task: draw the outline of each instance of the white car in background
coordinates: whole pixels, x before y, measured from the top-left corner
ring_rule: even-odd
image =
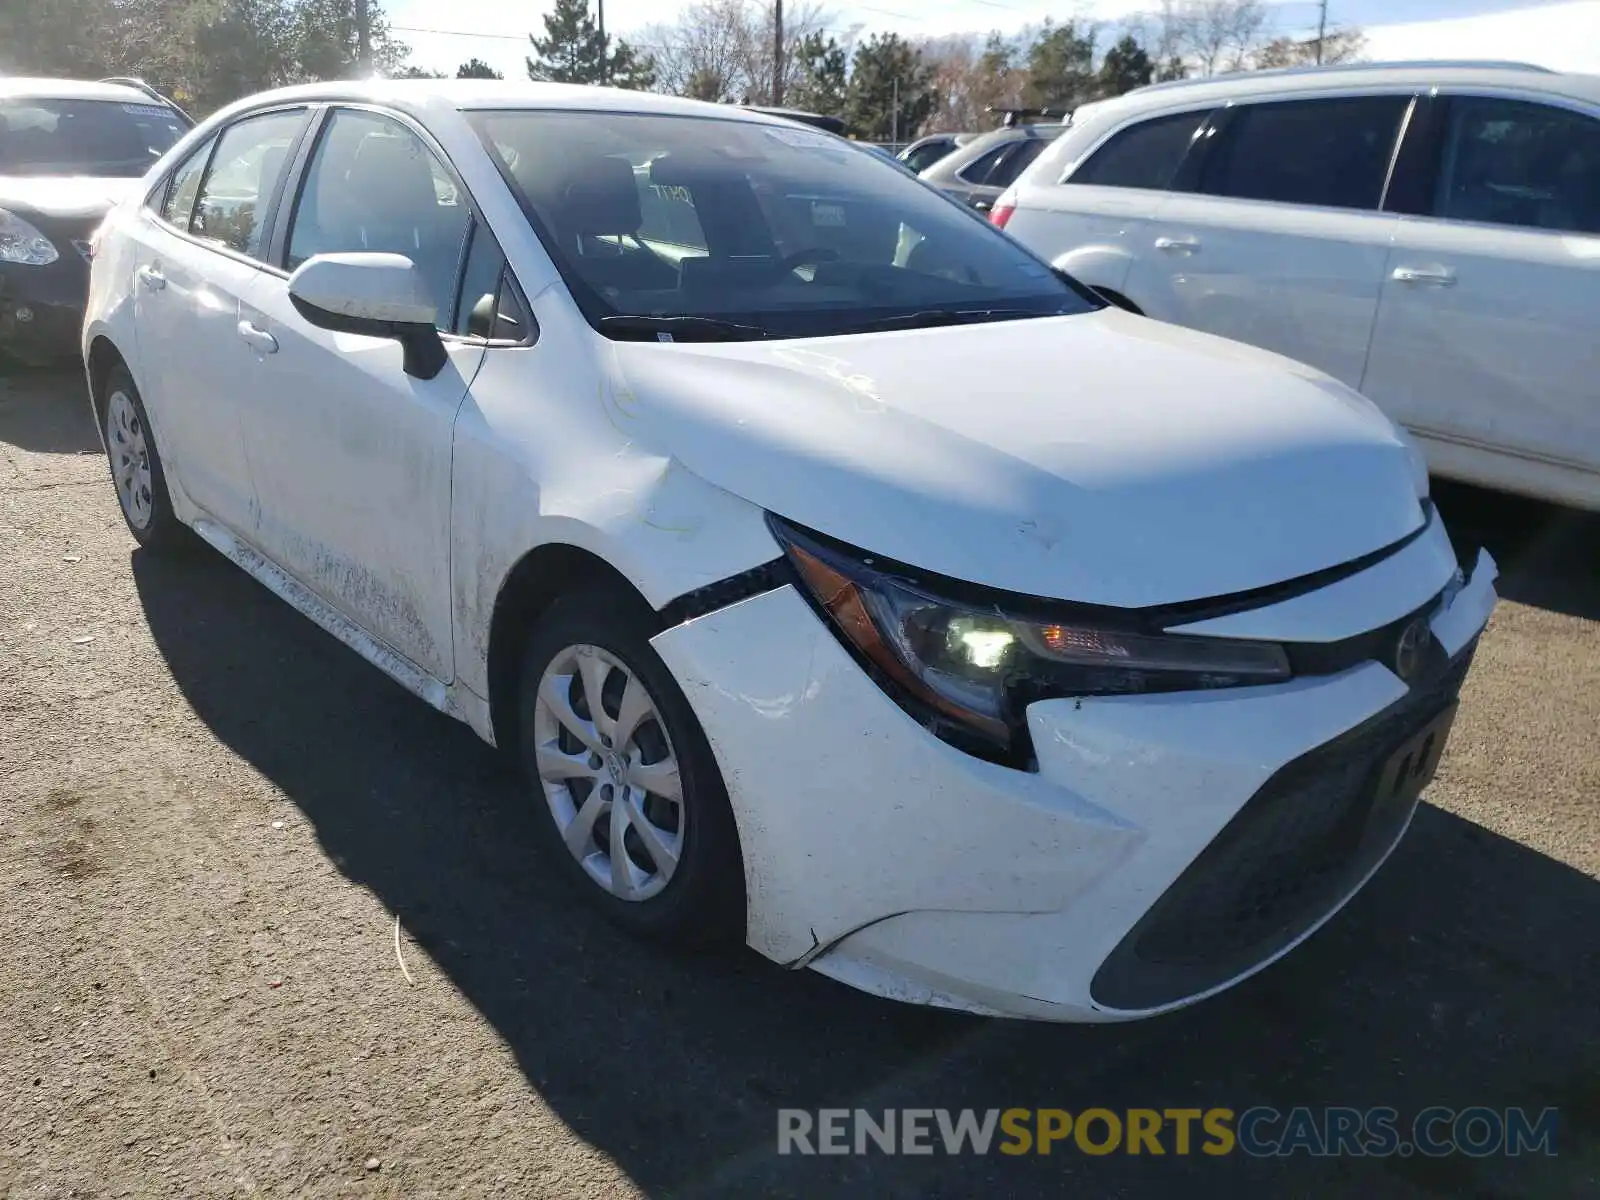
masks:
[[[1251,343],[1310,364],[1362,392],[1418,437],[1435,473],[1590,509],[1600,509],[1600,77],[1557,74],[1518,65],[1440,63],[1291,70],[1158,85],[1079,109],[1069,129],[998,202],[993,219],[1024,244],[1124,306],[1156,318]]]
[[[1444,747],[1458,692],[1494,600],[1492,561],[1457,564],[1414,447],[1379,411],[1338,383],[1270,354],[1122,314],[901,170],[829,135],[756,113],[627,91],[450,81],[319,85],[261,95],[222,111],[182,141],[98,232],[84,345],[92,401],[127,524],[149,553],[198,535],[397,681],[509,753],[540,815],[527,869],[557,872],[630,930],[682,941],[733,935],[775,960],[898,999],[1055,1020],[1117,1020],[1169,1009],[1220,990],[1288,951],[1345,903],[1395,846]]]

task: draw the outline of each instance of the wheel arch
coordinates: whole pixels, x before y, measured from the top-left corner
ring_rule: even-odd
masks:
[[[568,542],[547,542],[528,551],[508,570],[497,592],[491,615],[487,655],[490,719],[496,745],[509,751],[514,748],[517,682],[522,654],[527,636],[540,615],[559,597],[584,586],[605,586],[635,598],[645,610],[654,611],[641,591],[624,573],[596,553]]]
[[[97,433],[104,449],[104,434],[105,412],[104,390],[112,372],[119,366],[132,372],[127,360],[110,336],[104,333],[96,333],[88,344],[85,356],[85,363],[92,410],[94,414]]]

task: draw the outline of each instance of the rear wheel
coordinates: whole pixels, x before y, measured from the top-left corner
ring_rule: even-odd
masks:
[[[744,895],[737,833],[721,776],[704,734],[679,687],[649,643],[653,616],[643,603],[610,590],[593,590],[558,598],[538,620],[524,651],[518,710],[518,753],[528,784],[541,801],[545,819],[538,821],[548,860],[571,879],[588,899],[629,930],[670,942],[694,944],[727,939],[743,933]]]
[[[122,512],[131,533],[141,545],[153,550],[168,550],[186,542],[188,531],[173,514],[160,458],[139,393],[126,367],[117,366],[109,373],[104,387],[101,411],[111,473]]]

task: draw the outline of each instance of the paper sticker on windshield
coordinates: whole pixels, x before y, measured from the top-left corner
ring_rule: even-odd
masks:
[[[835,149],[839,145],[837,140],[827,135],[800,128],[769,127],[764,130],[769,137],[794,147],[813,149]]]
[[[174,115],[171,109],[164,106],[158,105],[125,104],[121,106],[122,111],[136,115],[170,118]]]

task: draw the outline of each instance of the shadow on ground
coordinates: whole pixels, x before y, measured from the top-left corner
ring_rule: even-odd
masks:
[[[1600,621],[1600,513],[1590,513],[1460,484],[1434,480],[1432,495],[1458,548],[1481,544],[1495,557],[1502,574],[1496,585],[1502,596],[1524,604]]]
[[[0,442],[31,452],[67,454],[102,450],[89,408],[82,369],[73,365],[47,368],[26,367],[0,357]]]
[[[529,1083],[578,1134],[610,1155],[651,1195],[911,1196],[1164,1194],[1173,1191],[1474,1197],[1579,1194],[1600,1172],[1600,1037],[1593,1000],[1600,991],[1600,885],[1563,865],[1430,807],[1375,883],[1305,948],[1234,993],[1169,1018],[1129,1026],[1057,1027],[978,1020],[873,1001],[811,974],[788,974],[744,951],[678,959],[631,943],[576,903],[561,881],[524,856],[536,811],[508,780],[498,759],[465,728],[429,710],[222,560],[204,553],[175,563],[135,552],[133,574],[154,635],[188,701],[216,735],[273,781],[314,825],[324,849],[350,879],[376,893],[512,1048]],[[1560,1107],[1559,1157],[1352,1160],[1087,1157],[1070,1150],[1044,1158],[779,1158],[774,1151],[778,1107],[1248,1107],[1256,1105],[1388,1105],[1410,1115],[1428,1105]]]

